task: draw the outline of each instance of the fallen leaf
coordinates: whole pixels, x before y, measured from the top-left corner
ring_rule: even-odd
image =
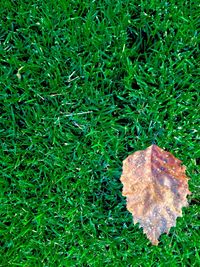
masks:
[[[190,192],[188,188],[188,178],[185,173],[185,166],[181,165],[181,161],[173,156],[171,153],[167,152],[155,145],[152,145],[144,150],[138,151],[127,157],[123,162],[123,171],[120,179],[123,184],[123,190],[122,194],[127,197],[127,208],[133,215],[134,224],[139,223],[147,237],[153,245],[158,245],[158,239],[162,233],[168,233],[171,227],[176,225],[176,218],[182,216],[182,207],[188,206],[187,198],[186,197]]]

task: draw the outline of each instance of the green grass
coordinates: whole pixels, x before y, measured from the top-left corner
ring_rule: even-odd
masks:
[[[137,0],[111,1],[107,0],[91,1],[87,0],[57,1],[0,0],[0,139],[1,145],[0,160],[1,164],[0,189],[0,266],[102,266],[125,267],[146,266],[200,266],[199,211],[199,137],[199,113],[198,108],[200,79],[199,74],[199,1],[181,0],[177,1]],[[122,169],[122,160],[135,151],[145,148],[154,143],[171,152],[187,166],[187,173],[190,178],[189,185],[192,194],[189,198],[189,207],[183,209],[183,217],[177,219],[177,226],[171,229],[169,235],[161,235],[159,247],[152,246],[137,225],[133,226],[131,214],[126,210],[126,200],[121,194],[122,186],[119,180]]]

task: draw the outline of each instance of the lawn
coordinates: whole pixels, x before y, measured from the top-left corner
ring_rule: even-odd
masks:
[[[200,266],[200,244],[199,227],[200,223],[199,190],[200,185],[199,172],[199,89],[200,85],[199,22],[200,7],[198,1],[187,0],[169,1],[125,0],[121,1],[101,0],[97,1],[65,0],[0,0],[0,160],[1,164],[0,173],[0,266],[56,266],[127,267],[148,266]],[[189,207],[183,209],[183,217],[178,218],[176,227],[171,229],[169,235],[163,234],[160,239],[159,246],[152,246],[138,225],[133,224],[131,215],[126,209],[126,199],[121,195],[122,185],[119,179],[122,171],[122,161],[132,153],[150,146],[152,142],[172,153],[187,166],[187,174],[190,178],[189,187],[192,194],[188,197]]]

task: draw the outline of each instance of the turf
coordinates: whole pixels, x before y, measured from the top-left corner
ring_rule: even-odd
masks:
[[[0,138],[1,145],[0,160],[1,164],[0,187],[0,266],[123,266],[200,266],[199,210],[199,124],[199,112],[198,108],[200,79],[199,74],[199,1],[181,0],[177,1],[137,0],[111,1],[107,0],[91,1],[38,0],[34,1],[20,0],[0,0]],[[171,229],[169,235],[162,235],[158,247],[152,246],[137,225],[133,226],[131,214],[126,210],[126,200],[121,194],[122,186],[119,180],[122,169],[122,161],[130,154],[137,150],[143,149],[154,143],[171,152],[187,166],[187,173],[190,178],[189,185],[192,195],[188,198],[190,206],[183,209],[183,218],[178,218],[176,227]]]

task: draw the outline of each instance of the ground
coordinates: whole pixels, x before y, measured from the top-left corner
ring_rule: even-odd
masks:
[[[199,145],[199,114],[198,107],[200,79],[199,74],[199,6],[198,1],[181,0],[177,1],[139,0],[111,1],[107,0],[91,1],[72,0],[28,1],[1,0],[0,9],[0,138],[1,145],[0,192],[1,203],[0,210],[0,266],[107,266],[111,267],[160,266],[199,266],[200,262],[199,249],[200,245],[199,232]],[[121,195],[122,185],[119,180],[122,169],[122,161],[132,152],[149,147],[153,143],[174,154],[187,168],[187,174],[190,178],[189,187],[192,194],[188,197],[189,207],[183,209],[183,218],[178,218],[176,227],[171,229],[169,235],[163,234],[160,239],[159,246],[152,246],[139,227],[132,223],[132,216],[126,209],[126,199]]]

